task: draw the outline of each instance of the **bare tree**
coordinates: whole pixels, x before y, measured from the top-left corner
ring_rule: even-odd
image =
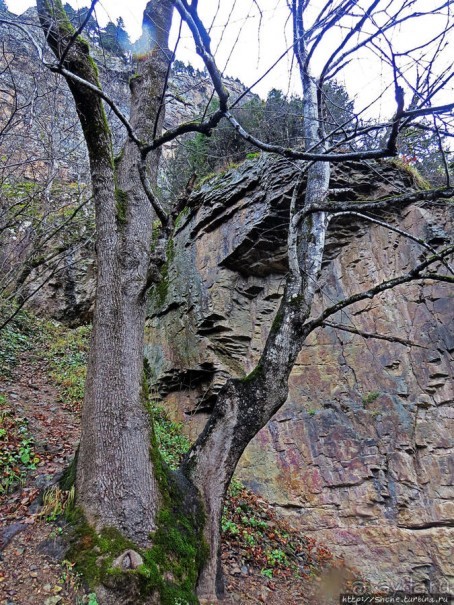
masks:
[[[43,287],[51,280],[75,268],[68,259],[69,252],[74,257],[93,236],[91,216],[87,209],[91,195],[84,169],[86,153],[76,113],[71,99],[62,93],[65,84],[58,75],[50,74],[46,68],[37,64],[37,69],[32,73],[27,69],[30,47],[26,34],[11,26],[2,29],[2,52],[0,56],[0,113],[1,117],[0,152],[0,329]],[[56,122],[55,115],[61,115],[61,119]]]
[[[364,221],[375,220],[369,213],[383,207],[391,211],[417,200],[439,200],[454,195],[449,179],[442,189],[418,191],[396,198],[352,203],[329,199],[330,164],[347,160],[370,161],[397,155],[400,133],[423,117],[432,116],[437,127],[448,129],[453,103],[434,103],[451,78],[452,71],[435,69],[445,37],[452,26],[450,1],[440,1],[429,10],[418,10],[415,0],[327,0],[315,9],[311,0],[293,0],[288,4],[293,22],[293,51],[298,63],[303,93],[304,149],[291,149],[262,141],[248,133],[231,113],[238,99],[231,100],[212,52],[210,36],[199,15],[197,1],[177,0],[149,1],[144,14],[146,50],[137,62],[137,72],[131,80],[131,111],[128,119],[102,89],[87,44],[80,36],[84,22],[76,32],[69,22],[59,0],[36,0],[42,29],[55,58],[49,61],[37,41],[34,46],[50,70],[65,77],[74,99],[87,145],[96,215],[98,277],[95,313],[82,422],[82,434],[77,465],[77,501],[90,525],[99,531],[112,526],[150,558],[153,551],[151,532],[162,530],[164,508],[168,505],[170,485],[174,488],[171,509],[182,507],[188,519],[171,530],[184,533],[189,525],[202,532],[209,550],[195,576],[196,586],[185,587],[188,600],[195,601],[191,590],[196,590],[200,602],[214,603],[223,590],[220,560],[220,522],[225,493],[244,448],[287,399],[289,374],[308,335],[342,308],[414,279],[454,281],[448,262],[453,246],[438,250],[425,248],[426,256],[414,269],[331,305],[317,317],[310,316],[323,256],[325,239],[331,218],[347,212]],[[163,278],[176,217],[188,201],[182,198],[167,213],[155,192],[160,147],[188,131],[209,135],[224,117],[245,140],[262,150],[294,159],[300,167],[300,177],[293,190],[288,227],[288,275],[277,315],[256,368],[242,380],[230,379],[219,393],[209,421],[173,479],[166,475],[155,451],[142,388],[144,323],[147,290]],[[347,123],[331,126],[323,96],[324,84],[346,66],[355,54],[371,50],[388,66],[395,97],[395,113],[387,122],[361,127],[355,114]],[[174,8],[189,28],[218,98],[218,108],[200,118],[163,131],[165,89],[173,56],[167,45]],[[163,585],[175,587],[180,581],[172,575],[159,580],[144,566],[117,574],[117,583],[109,576],[97,588],[102,603],[164,602]],[[421,19],[436,14],[445,17],[439,33],[422,45],[397,55],[391,42],[391,31],[410,19]],[[120,156],[114,160],[110,130],[103,104],[107,104],[127,130],[128,138]],[[404,91],[409,77],[399,62],[412,60],[422,46],[424,54],[410,109],[406,104]],[[336,26],[345,33],[317,73],[314,67],[316,54]],[[366,147],[362,142],[370,130],[381,133],[376,148]],[[197,522],[197,502],[204,514],[204,523]],[[153,237],[152,224],[157,218],[160,226]],[[134,556],[129,555],[124,566],[132,568]],[[134,592],[139,584],[148,594]],[[87,19],[97,3],[93,0]],[[201,561],[194,552],[194,565]]]

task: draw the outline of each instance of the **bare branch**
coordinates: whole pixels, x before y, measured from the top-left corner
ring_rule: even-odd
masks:
[[[375,339],[382,340],[394,343],[398,343],[405,346],[409,346],[427,349],[427,347],[409,340],[405,339],[392,335],[393,336],[384,335],[373,332],[368,332],[343,324],[336,323],[328,321],[324,321],[321,327],[325,326],[340,330],[346,332],[358,335],[366,339]]]
[[[392,206],[396,207],[400,207],[418,202],[427,202],[450,198],[454,197],[454,187],[442,189],[422,190],[403,195],[383,199],[376,201],[358,200],[354,202],[339,202],[326,204],[314,207],[305,211],[308,213],[319,211],[333,212],[356,211],[361,207],[361,211],[367,210],[368,211],[388,208]]]
[[[142,154],[137,166],[141,182],[145,193],[151,205],[155,211],[163,227],[167,225],[169,220],[169,216],[166,212],[153,192],[153,188],[149,180],[147,175],[147,171],[146,154]]]
[[[72,72],[58,65],[48,65],[51,72],[58,73],[71,80],[85,87],[99,96],[111,108],[113,112],[125,127],[128,133],[129,138],[140,147],[143,146],[141,142],[136,136],[130,123],[112,99],[102,90],[100,88]]]
[[[327,308],[317,317],[306,322],[304,326],[304,331],[307,336],[315,329],[323,324],[330,317],[345,308],[353,304],[364,300],[371,299],[381,293],[407,283],[418,280],[429,280],[442,281],[454,284],[454,277],[444,275],[435,273],[423,273],[424,270],[441,258],[445,258],[454,253],[454,246],[450,246],[434,256],[429,258],[422,262],[409,272],[397,277],[382,282],[365,291],[358,293],[339,301],[333,305]]]
[[[381,226],[415,242],[429,251],[442,262],[449,272],[454,275],[454,271],[438,253],[435,249],[420,238],[416,237],[409,233],[389,223],[372,217],[366,214],[356,211],[342,211],[340,212],[336,212],[331,215],[333,217],[350,215],[348,216],[355,216]]]

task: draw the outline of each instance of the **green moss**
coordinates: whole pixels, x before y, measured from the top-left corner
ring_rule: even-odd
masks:
[[[112,567],[113,562],[120,554],[129,549],[139,550],[134,544],[123,536],[116,528],[106,527],[98,533],[89,525],[81,509],[75,508],[67,513],[67,517],[72,527],[71,546],[66,556],[68,560],[75,564],[76,571],[82,575],[85,581],[91,589],[95,589],[100,583],[108,582],[110,576],[119,574],[124,575],[124,571]]]
[[[391,159],[390,162],[400,169],[408,173],[412,178],[417,187],[424,190],[428,190],[431,189],[431,185],[420,173],[416,167],[403,160],[402,158],[397,157]]]
[[[246,382],[244,383],[250,382],[255,379],[261,374],[263,373],[263,368],[262,366],[259,362],[256,367],[248,374],[244,377],[242,378],[242,382]]]
[[[208,551],[203,539],[204,517],[200,510],[196,515],[187,514],[187,510],[192,508],[195,501],[188,504],[189,493],[178,484],[177,475],[170,471],[161,458],[154,438],[154,445],[150,448],[162,497],[162,505],[157,517],[157,529],[151,536],[153,547],[143,552],[144,564],[136,570],[140,584],[140,591],[143,596],[157,591],[160,595],[162,605],[173,605],[178,599],[185,603],[197,605],[198,601],[195,595],[196,582],[202,565],[206,558]]]
[[[370,392],[363,396],[362,400],[363,404],[369,404],[374,402],[379,397],[381,393],[377,391],[372,391],[374,392]]]
[[[284,316],[283,312],[280,310],[278,310],[275,316],[271,327],[271,331],[274,332],[278,331],[282,324]],[[294,304],[299,304],[297,303],[296,303]]]
[[[119,153],[117,156],[115,156],[113,160],[115,169],[117,169],[119,165],[123,158],[124,154],[124,147]]]
[[[167,296],[169,284],[168,273],[168,266],[166,262],[161,269],[161,278],[158,284],[156,284],[153,290],[153,297],[156,299],[158,306],[163,306],[164,303]]]
[[[163,306],[165,302],[167,296],[169,285],[169,267],[174,259],[175,255],[175,250],[173,238],[169,238],[167,245],[166,258],[166,262],[162,266],[160,271],[161,277],[158,283],[154,287],[151,296],[154,297],[158,306]]]
[[[74,457],[68,466],[64,471],[59,481],[59,485],[61,489],[65,491],[69,491],[75,485],[76,481],[76,474],[78,457],[79,449],[77,448],[76,452]]]
[[[131,88],[135,81],[140,80],[138,79],[142,78],[142,75],[138,73],[134,73],[134,74],[130,76],[129,80],[129,84],[130,88]]]
[[[195,186],[194,189],[196,191],[200,190],[204,184],[220,176],[219,173],[212,172],[201,178]]]
[[[185,207],[178,215],[175,220],[175,224],[174,225],[175,229],[178,229],[181,225],[184,219],[189,213],[189,207]]]
[[[158,242],[162,229],[162,225],[160,220],[154,220],[152,224],[152,230],[151,247],[151,251],[153,252]]]
[[[126,193],[118,187],[116,187],[115,190],[116,211],[116,215],[117,223],[121,226],[126,223],[126,217],[128,197]]]
[[[173,238],[169,238],[167,245],[167,252],[166,256],[167,258],[167,263],[172,263],[175,257],[175,246]]]

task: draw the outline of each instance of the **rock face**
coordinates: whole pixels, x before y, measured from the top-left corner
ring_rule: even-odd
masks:
[[[331,321],[350,328],[402,339],[400,343],[373,339],[329,327],[314,333],[301,352],[291,376],[288,401],[272,421],[255,438],[244,453],[238,474],[246,484],[276,505],[301,531],[312,532],[377,585],[410,588],[419,582],[444,591],[453,577],[453,412],[452,353],[454,349],[452,290],[442,283],[412,284],[347,309]],[[285,160],[258,160],[206,183],[190,200],[191,211],[180,218],[163,284],[150,297],[146,352],[156,393],[184,424],[193,438],[204,424],[215,394],[229,376],[243,376],[254,367],[273,319],[282,290],[286,268],[285,243],[289,199],[296,168]],[[351,220],[332,222],[319,295],[314,314],[329,303],[411,268],[424,252],[415,242],[375,224],[363,225]],[[371,198],[403,191],[414,185],[410,176],[385,162],[367,168],[353,165],[336,168],[332,178],[333,196],[343,199]],[[397,219],[400,228],[423,238],[434,247],[447,241],[452,221],[448,207],[416,205],[402,209]]]

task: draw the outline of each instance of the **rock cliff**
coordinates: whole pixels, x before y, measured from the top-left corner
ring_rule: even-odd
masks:
[[[332,321],[363,332],[401,338],[401,342],[373,339],[330,327],[315,332],[302,350],[291,376],[288,401],[272,421],[255,438],[244,453],[238,475],[250,487],[276,505],[301,531],[314,533],[377,585],[408,586],[420,583],[446,589],[445,581],[453,580],[453,412],[452,353],[454,349],[452,293],[445,284],[411,284],[347,309]],[[285,244],[289,198],[297,169],[288,161],[261,158],[220,176],[203,185],[190,199],[190,211],[180,218],[163,284],[150,295],[146,353],[156,393],[183,423],[194,438],[203,426],[215,395],[228,376],[243,376],[252,369],[266,339],[282,289],[286,267]],[[315,314],[322,305],[368,287],[400,271],[408,270],[422,255],[417,243],[379,226],[343,220],[332,222]],[[367,166],[347,165],[335,169],[332,180],[333,196],[344,199],[372,198],[397,193],[414,186],[411,175],[387,162]],[[435,245],[448,241],[453,207],[420,204],[399,210],[399,226]]]

